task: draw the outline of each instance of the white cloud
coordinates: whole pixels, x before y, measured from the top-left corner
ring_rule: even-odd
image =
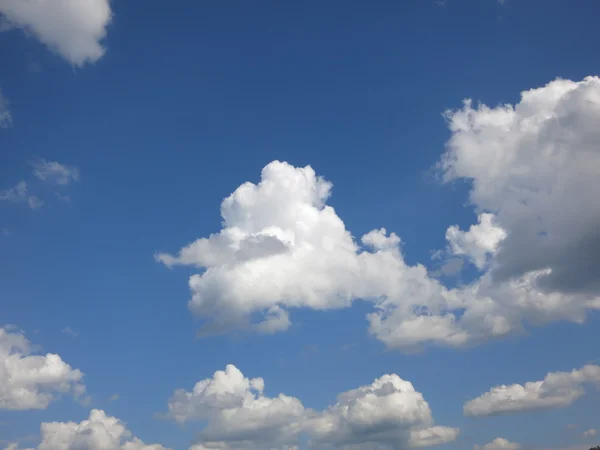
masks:
[[[21,332],[15,330],[11,327],[0,328],[0,409],[16,410],[39,409],[44,409],[61,394],[71,394],[80,400],[85,393],[85,386],[81,383],[83,373],[64,362],[59,355],[50,353],[44,355],[33,355],[30,343]]]
[[[121,396],[117,393],[115,393],[111,395],[108,400],[110,401],[108,402],[113,402],[119,399],[120,397]]]
[[[192,450],[248,448],[295,448],[300,436],[308,436],[315,445],[339,447],[356,445],[367,446],[396,446],[393,448],[413,448],[427,446],[454,440],[458,434],[458,429],[434,425],[430,409],[422,394],[414,390],[412,384],[393,374],[376,379],[373,384],[340,394],[336,404],[320,412],[304,407],[299,399],[280,394],[276,398],[264,395],[264,382],[262,378],[247,379],[234,365],[228,365],[225,370],[216,372],[212,378],[199,381],[191,392],[177,390],[169,401],[169,416],[180,422],[196,420],[206,421],[207,425],[199,434],[199,440]]]
[[[569,372],[549,372],[544,379],[540,381],[528,382],[524,384],[502,385],[494,387],[484,394],[464,404],[464,414],[471,416],[485,416],[564,407],[569,406],[585,393],[584,385],[588,383],[596,383],[600,387],[600,366],[594,365],[586,365],[580,369]]]
[[[67,185],[71,183],[71,181],[77,181],[79,178],[79,170],[75,167],[64,165],[55,161],[49,161],[42,158],[31,163],[33,167],[34,175],[40,180],[61,185]]]
[[[82,66],[87,63],[93,63],[102,57],[105,51],[102,42],[106,35],[106,30],[112,15],[109,0],[0,0],[0,11],[9,25],[23,29],[27,33],[33,35],[48,47],[59,54],[73,65]]]
[[[7,128],[11,127],[13,122],[12,118],[12,114],[9,108],[9,104],[7,100],[0,89],[0,128]]]
[[[597,430],[592,428],[584,432],[583,435],[585,437],[595,437],[597,434]]]
[[[74,337],[77,337],[78,335],[79,334],[70,327],[71,326],[66,326],[62,331],[63,333],[68,334]]]
[[[28,206],[32,209],[36,209],[43,206],[44,202],[36,196],[29,194],[28,189],[28,184],[24,181],[20,181],[13,187],[0,192],[0,200],[20,203],[21,202],[27,203]]]
[[[447,113],[452,136],[441,166],[447,180],[462,178],[473,180],[471,199],[480,215],[477,223],[464,232],[454,225],[447,230],[449,255],[467,258],[483,271],[481,277],[468,285],[453,289],[446,288],[422,265],[407,265],[402,254],[400,238],[384,229],[374,229],[356,241],[334,209],[326,204],[333,184],[316,175],[312,167],[297,168],[275,160],[263,169],[259,184],[244,183],[221,203],[222,228],[219,232],[197,240],[182,248],[176,255],[157,253],[156,259],[168,266],[191,265],[201,269],[188,280],[192,296],[188,305],[193,314],[205,320],[200,334],[222,333],[235,328],[266,332],[282,331],[290,327],[290,308],[331,309],[349,307],[356,298],[372,302],[375,311],[367,316],[370,332],[389,347],[413,352],[428,343],[458,347],[523,331],[526,323],[535,325],[564,320],[582,323],[589,309],[600,309],[599,261],[593,260],[600,237],[596,224],[600,222],[600,183],[600,128],[600,78],[587,78],[581,83],[559,80],[537,90],[526,92],[517,106],[473,109],[468,101],[462,110]]]
[[[461,231],[458,226],[452,226],[447,229],[446,234],[446,238],[449,243],[451,253],[460,256],[466,256],[477,268],[481,270],[485,268],[488,262],[489,257],[495,254],[501,241],[506,238],[506,232],[501,228],[495,225],[495,218],[493,214],[483,213],[478,216],[478,223],[470,227],[469,231]]]
[[[452,136],[447,145],[447,151],[441,164],[446,180],[464,179],[472,182],[470,198],[477,210],[495,213],[495,225],[506,231],[507,235],[497,249],[491,273],[498,282],[537,273],[534,284],[545,293],[554,292],[572,295],[580,294],[579,307],[595,298],[600,294],[600,228],[600,204],[597,200],[600,191],[600,128],[596,125],[600,120],[600,77],[588,77],[580,82],[558,79],[542,87],[523,92],[519,104],[492,108],[482,105],[474,107],[468,99],[461,110],[446,113]]]
[[[517,443],[511,442],[504,438],[498,437],[491,442],[486,444],[482,446],[476,445],[474,446],[474,450],[519,450],[521,447],[521,445]]]
[[[41,424],[41,442],[35,450],[77,450],[83,449],[88,450],[168,450],[160,444],[147,445],[137,438],[132,437],[131,433],[119,419],[106,415],[103,410],[92,409],[88,418],[79,423],[71,422],[53,422]],[[19,450],[15,443],[6,447],[11,450]],[[21,449],[25,450],[33,450],[35,449]]]

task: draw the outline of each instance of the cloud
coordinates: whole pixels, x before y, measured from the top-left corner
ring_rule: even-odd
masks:
[[[42,1],[32,0],[0,0],[0,11],[10,28],[21,28],[28,34],[33,35],[49,48],[60,55],[72,64],[80,67],[86,64],[95,62],[104,55],[105,49],[102,43],[106,35],[106,29],[111,20],[112,14],[109,0],[81,0],[77,1],[65,0]]]
[[[0,328],[0,409],[16,410],[39,409],[44,409],[61,394],[72,394],[75,398],[84,400],[85,386],[81,383],[83,373],[64,362],[59,355],[50,353],[44,355],[33,355],[30,343],[21,332],[15,330],[11,327]]]
[[[70,327],[68,326],[64,328],[63,328],[62,332],[66,334],[68,334],[74,337],[77,337],[78,335],[79,334]]]
[[[327,204],[333,186],[309,166],[300,168],[275,160],[263,168],[259,182],[242,184],[221,203],[222,230],[194,241],[175,254],[157,253],[154,258],[167,266],[192,265],[200,270],[188,280],[192,296],[188,306],[193,314],[204,320],[200,336],[240,329],[271,333],[287,329],[291,323],[291,308],[326,310],[349,307],[358,298],[372,303],[374,311],[367,315],[370,333],[390,348],[413,352],[428,344],[458,347],[523,332],[525,324],[536,325],[565,320],[582,323],[590,309],[600,309],[600,294],[594,287],[600,278],[595,248],[599,242],[600,204],[595,200],[600,194],[600,161],[598,121],[600,117],[600,79],[590,77],[579,83],[557,79],[541,88],[523,93],[520,104],[491,108],[481,105],[476,110],[468,100],[461,110],[446,113],[452,134],[439,167],[446,181],[462,178],[472,181],[470,198],[478,214],[478,222],[465,231],[454,225],[447,228],[448,249],[441,254],[452,259],[467,259],[480,269],[480,278],[450,290],[421,264],[409,265],[405,262],[399,236],[384,229],[374,229],[356,240],[332,207]],[[460,269],[457,262],[444,269],[448,275]]]
[[[595,437],[597,434],[597,430],[592,428],[584,432],[583,435],[585,437]]]
[[[29,195],[27,182],[23,181],[20,181],[13,187],[0,192],[0,200],[14,202],[18,203],[22,202],[27,204],[31,209],[36,209],[41,207],[44,203],[41,199],[33,195]]]
[[[147,445],[137,438],[132,437],[131,433],[119,419],[109,416],[102,410],[92,409],[88,419],[79,423],[71,422],[50,422],[41,424],[41,443],[34,449],[39,450],[77,450],[81,449],[92,450],[168,450],[160,444]],[[7,449],[18,450],[18,445],[10,444]],[[21,449],[25,450],[35,450],[33,449]]]
[[[67,185],[71,183],[71,181],[77,181],[79,178],[79,170],[75,167],[64,165],[54,161],[48,161],[44,159],[38,159],[32,163],[34,174],[40,180],[60,185]]]
[[[110,401],[108,402],[113,402],[119,399],[120,397],[120,395],[116,393],[110,396],[108,400]]]
[[[199,381],[190,392],[178,389],[169,400],[169,416],[179,422],[200,421],[207,423],[206,427],[200,432],[194,450],[250,448],[296,448],[300,436],[309,436],[313,445],[340,447],[359,445],[363,448],[380,445],[390,445],[396,448],[413,448],[427,446],[454,440],[458,434],[458,429],[434,425],[430,409],[422,394],[414,390],[413,385],[394,374],[378,378],[371,384],[340,394],[336,404],[322,411],[305,408],[299,399],[280,394],[276,397],[264,396],[264,382],[262,378],[247,379],[234,365],[228,365],[224,371],[217,371],[212,378]]]
[[[485,105],[474,107],[471,100],[466,100],[462,109],[445,113],[452,135],[447,145],[447,151],[440,165],[447,181],[463,179],[471,182],[470,200],[477,210],[494,213],[494,228],[499,227],[507,233],[498,248],[490,272],[496,282],[527,276],[535,273],[535,285],[545,293],[580,294],[582,303],[600,294],[600,215],[600,205],[597,199],[600,193],[600,129],[596,126],[600,118],[600,77],[588,77],[579,82],[557,79],[542,87],[523,92],[519,104],[491,108]],[[482,234],[487,238],[492,236],[488,231]]]
[[[506,238],[506,231],[494,224],[495,218],[493,214],[485,213],[479,215],[477,224],[471,226],[469,231],[461,231],[458,226],[452,226],[447,229],[446,234],[446,238],[450,247],[450,252],[454,255],[467,257],[477,268],[481,270],[485,268],[488,262],[490,256],[495,254],[501,241]]]
[[[511,442],[503,438],[499,437],[491,442],[482,446],[474,445],[474,450],[518,450],[522,447],[520,444]]]
[[[592,365],[586,365],[580,369],[569,372],[551,372],[541,381],[528,382],[524,384],[502,385],[494,387],[484,394],[465,403],[463,410],[466,416],[486,416],[565,407],[570,405],[578,399],[585,393],[584,385],[588,383],[597,383],[600,387],[600,366]]]
[[[11,127],[13,123],[12,114],[9,108],[9,102],[3,94],[0,89],[0,128],[7,128]]]

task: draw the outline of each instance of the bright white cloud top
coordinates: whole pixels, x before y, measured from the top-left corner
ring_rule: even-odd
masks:
[[[410,266],[404,261],[398,236],[383,229],[373,229],[357,242],[333,208],[326,204],[333,186],[310,167],[298,168],[277,160],[264,167],[259,184],[243,183],[221,203],[222,230],[183,247],[176,255],[158,253],[156,259],[168,266],[193,265],[202,270],[188,281],[193,296],[188,305],[193,314],[207,320],[200,333],[217,333],[237,328],[268,332],[282,331],[290,327],[289,309],[301,307],[322,310],[347,307],[356,299],[372,301],[375,311],[367,316],[370,332],[392,349],[415,350],[428,343],[449,346],[462,346],[522,331],[525,323],[537,324],[563,320],[582,322],[588,310],[600,308],[599,264],[593,261],[600,238],[597,225],[600,221],[600,143],[600,79],[590,77],[579,83],[558,79],[541,88],[523,93],[520,104],[489,108],[482,105],[475,109],[468,100],[461,110],[447,113],[452,136],[440,166],[447,181],[463,177],[472,181],[471,199],[480,217],[467,232],[451,225],[446,233],[449,254],[467,259],[483,271],[480,278],[459,289],[448,289],[430,275],[423,265]]]
[[[95,62],[103,56],[105,51],[102,42],[106,35],[106,30],[112,15],[109,0],[0,0],[0,12],[10,26],[20,28],[36,37],[44,44],[75,66],[82,66],[86,64]]]
[[[359,445],[364,449],[383,445],[398,448],[414,448],[438,444],[455,440],[459,429],[434,425],[431,411],[422,394],[416,391],[411,383],[403,380],[397,374],[385,375],[377,379],[372,384],[339,394],[337,403],[323,411],[317,411],[305,408],[299,399],[280,394],[276,398],[264,395],[264,382],[262,378],[247,379],[234,365],[228,365],[224,371],[217,371],[212,378],[199,381],[190,392],[177,389],[169,401],[169,416],[182,423],[197,420],[207,421],[207,425],[199,434],[199,441],[193,449],[278,448],[293,448],[301,436],[307,436],[317,447],[326,445],[335,447]]]
[[[43,355],[32,355],[31,344],[22,333],[6,327],[0,329],[0,409],[13,410],[44,409],[61,394],[70,394],[79,399],[85,394],[85,387],[82,383],[83,373],[64,362],[59,355],[50,353]]]
[[[503,385],[494,387],[484,394],[464,404],[464,415],[473,416],[486,416],[565,407],[570,405],[585,394],[585,384],[595,384],[600,388],[600,366],[594,365],[586,365],[580,369],[569,372],[549,372],[544,379],[540,381],[528,382],[524,384]]]
[[[79,423],[71,422],[50,422],[41,424],[41,442],[35,450],[74,450],[78,449],[95,450],[168,450],[160,444],[146,445],[140,439],[133,437],[131,433],[119,419],[109,416],[102,410],[93,409],[90,413],[89,418]],[[15,444],[10,444],[6,450],[16,450],[20,448]],[[30,448],[21,450],[34,450]]]

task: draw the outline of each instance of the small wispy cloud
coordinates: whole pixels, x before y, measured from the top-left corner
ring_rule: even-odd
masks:
[[[119,399],[120,398],[119,394],[115,393],[111,395],[108,400],[110,401],[108,402],[113,402]]]
[[[9,108],[9,102],[3,94],[0,89],[0,128],[8,128],[12,126],[13,122],[12,118],[12,114]]]
[[[78,336],[78,333],[71,328],[70,326],[66,326],[62,331],[63,333],[68,334],[74,337]]]
[[[30,208],[35,209],[42,207],[44,203],[41,199],[36,196],[29,194],[27,182],[23,181],[19,181],[15,186],[0,192],[0,201],[6,201],[18,203],[23,202],[27,203]]]
[[[68,185],[73,181],[77,181],[79,178],[79,171],[76,167],[64,165],[55,161],[50,161],[43,159],[38,159],[31,162],[34,171],[34,175],[39,179],[46,182],[54,183],[60,185]]]

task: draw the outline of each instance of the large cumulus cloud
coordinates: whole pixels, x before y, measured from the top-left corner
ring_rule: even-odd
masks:
[[[440,167],[447,181],[463,177],[473,182],[470,197],[478,214],[478,222],[465,231],[453,225],[446,230],[448,245],[445,254],[468,261],[478,268],[481,276],[467,285],[450,289],[431,276],[424,265],[408,265],[403,258],[400,237],[384,229],[374,229],[358,239],[354,238],[334,209],[327,204],[333,184],[316,174],[310,166],[299,168],[276,160],[265,167],[257,184],[245,182],[221,203],[222,228],[219,232],[192,242],[176,254],[158,253],[155,258],[168,266],[193,265],[201,270],[188,280],[192,294],[189,309],[205,321],[201,333],[219,333],[238,327],[263,332],[283,331],[291,324],[290,309],[302,307],[320,310],[348,307],[356,298],[372,302],[374,311],[367,316],[370,332],[389,347],[415,351],[428,343],[450,346],[462,346],[523,331],[525,325],[564,320],[583,322],[589,309],[600,309],[600,298],[596,289],[598,264],[594,263],[600,208],[597,201],[599,172],[597,119],[600,108],[600,79],[588,78],[578,83],[558,79],[537,90],[525,92],[519,104],[490,108],[467,101],[461,110],[446,113],[452,135]]]

